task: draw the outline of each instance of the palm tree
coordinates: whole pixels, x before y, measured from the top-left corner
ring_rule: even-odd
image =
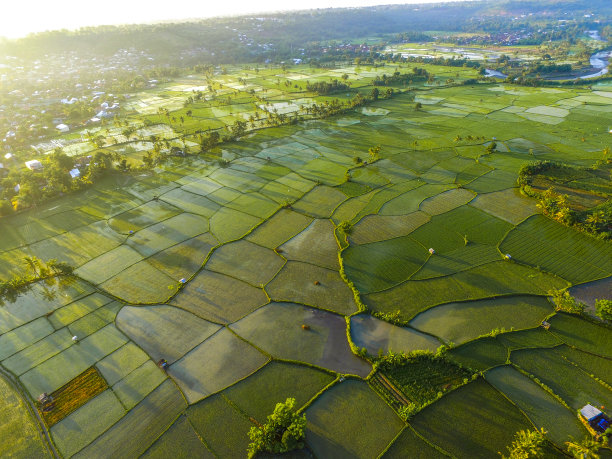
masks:
[[[574,458],[579,459],[599,459],[601,455],[597,454],[598,449],[599,451],[600,445],[593,439],[588,437],[581,441],[574,441],[566,442],[568,452],[573,455]]]
[[[36,278],[40,276],[39,271],[41,261],[35,256],[31,256],[33,257],[25,256],[27,257],[23,257],[23,259],[27,267],[32,270]]]

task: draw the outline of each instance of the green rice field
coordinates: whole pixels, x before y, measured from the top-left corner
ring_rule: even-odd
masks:
[[[271,127],[263,121],[262,106],[291,116],[335,98],[306,91],[301,82],[349,76],[351,94],[369,94],[376,75],[412,71],[409,64],[389,63],[383,67],[346,65],[334,69],[299,66],[261,68],[257,73],[238,67],[210,76],[218,94],[232,95],[230,103],[212,96],[203,77],[180,78],[132,95],[123,116],[146,138],[133,141],[113,132],[118,143],[105,147],[125,153],[133,171],[109,175],[89,187],[0,220],[0,280],[27,273],[26,255],[66,262],[75,269],[73,275],[39,282],[0,305],[0,370],[19,382],[21,394],[0,379],[0,457],[52,457],[41,435],[44,428],[26,406],[44,392],[53,393],[93,367],[104,381],[104,389],[49,427],[50,445],[63,457],[246,457],[249,429],[266,421],[276,404],[291,397],[307,419],[304,457],[324,458],[364,457],[491,458],[506,450],[517,430],[545,427],[555,445],[586,435],[574,412],[585,404],[611,405],[612,333],[609,324],[555,310],[548,292],[612,276],[612,245],[542,215],[536,201],[521,194],[516,181],[520,167],[531,160],[557,160],[580,166],[592,166],[610,142],[609,121],[601,115],[612,103],[580,85],[549,91],[494,82],[458,84],[477,76],[475,69],[422,65],[437,75],[434,83],[402,88],[389,97],[324,118],[309,115],[295,123]],[[188,153],[150,169],[138,169],[152,135],[175,142]],[[245,135],[200,153],[197,130],[219,129],[253,116]],[[383,370],[379,359],[438,351],[441,359]],[[160,114],[164,107],[174,116],[185,116],[184,100],[197,87],[205,93],[181,125]],[[419,408],[408,416],[401,410],[402,398]],[[381,373],[396,390],[379,391]],[[379,157],[371,157],[368,149],[380,145]],[[457,84],[443,83],[452,76]]]

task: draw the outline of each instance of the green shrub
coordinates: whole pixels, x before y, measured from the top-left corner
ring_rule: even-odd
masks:
[[[604,320],[612,321],[612,300],[602,299],[595,301],[595,308],[597,316]]]
[[[567,289],[560,289],[558,290],[553,290],[549,293],[552,297],[555,304],[555,309],[558,311],[562,311],[573,314],[582,314],[585,307],[585,303],[577,302],[574,297],[572,297]]]
[[[510,454],[507,459],[523,459],[544,457],[542,447],[545,441],[544,435],[546,432],[542,429],[541,431],[523,430],[516,433],[515,438],[511,445],[507,447]],[[506,456],[501,456],[506,459]]]
[[[306,420],[305,414],[299,415],[294,410],[295,402],[295,398],[287,398],[284,403],[278,403],[275,408],[273,413],[267,417],[266,423],[257,427],[252,427],[248,434],[251,441],[248,447],[247,453],[249,458],[253,457],[259,452],[266,452],[277,454],[288,452],[296,449],[300,449],[304,447]]]

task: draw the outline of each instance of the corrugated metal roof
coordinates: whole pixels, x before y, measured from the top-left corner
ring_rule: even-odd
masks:
[[[581,415],[587,419],[587,421],[590,421],[601,414],[602,413],[600,410],[593,406],[589,404],[586,404],[580,411]]]

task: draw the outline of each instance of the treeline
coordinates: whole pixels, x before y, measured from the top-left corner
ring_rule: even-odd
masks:
[[[610,148],[605,148],[603,158],[590,168],[574,166],[553,161],[538,161],[523,165],[519,171],[517,182],[520,186],[523,193],[538,200],[538,206],[545,215],[565,225],[570,226],[593,236],[604,239],[612,239],[612,195],[610,186],[599,189],[597,185],[601,180],[609,182],[612,165],[609,156]],[[579,208],[571,203],[567,194],[556,192],[552,186],[542,191],[535,187],[534,180],[539,176],[550,182],[583,190],[599,195],[606,200],[603,203],[590,208]]]
[[[536,73],[567,73],[572,71],[572,64],[547,64],[539,63],[529,67],[529,71]]]
[[[334,81],[328,82],[322,81],[313,83],[307,82],[306,87],[308,91],[317,93],[320,95],[325,95],[337,92],[349,90],[349,84],[343,83],[336,79],[332,80]]]
[[[390,86],[410,84],[415,81],[426,81],[430,79],[430,74],[425,69],[414,67],[412,73],[407,73],[401,74],[398,70],[391,75],[382,74],[382,76],[377,76],[373,81],[373,86]]]
[[[43,261],[37,257],[33,256],[27,256],[23,258],[23,262],[26,268],[26,273],[23,275],[15,275],[11,278],[7,280],[0,280],[0,307],[6,301],[13,302],[21,294],[31,288],[34,283],[44,280],[49,284],[54,283],[48,281],[59,276],[67,276],[71,275],[74,268],[67,263],[58,261],[54,259]]]
[[[483,4],[450,4],[419,5],[417,12],[412,5],[392,5],[362,8],[321,9],[295,12],[224,18],[214,18],[193,22],[163,24],[89,27],[74,31],[59,31],[34,34],[22,39],[0,43],[3,54],[35,58],[50,54],[59,54],[68,49],[78,54],[111,56],[119,49],[132,48],[149,52],[162,62],[171,63],[196,64],[204,58],[209,62],[224,63],[251,61],[260,61],[270,58],[290,57],[299,49],[310,43],[321,44],[334,40],[343,40],[347,37],[361,37],[366,30],[368,35],[401,34],[407,33],[406,38],[425,38],[422,32],[429,30],[458,30],[462,24],[483,9]]]
[[[77,163],[74,158],[68,156],[58,148],[41,162],[43,168],[36,171],[17,169],[11,169],[8,175],[1,181],[0,200],[0,216],[31,207],[51,198],[73,191],[80,190],[91,184],[102,175],[108,171],[115,170],[113,164],[117,159],[127,169],[126,162],[117,155],[103,151],[98,151],[91,156],[88,164]],[[69,172],[75,168],[79,169],[80,176],[73,178]]]

